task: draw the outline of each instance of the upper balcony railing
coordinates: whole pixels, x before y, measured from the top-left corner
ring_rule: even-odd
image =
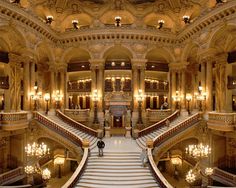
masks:
[[[3,130],[10,131],[19,129],[23,129],[28,127],[28,119],[27,117],[28,113],[26,112],[20,112],[8,113],[2,112],[4,113],[0,113],[0,125]]]
[[[70,92],[91,92],[91,81],[81,82],[73,81],[69,81],[67,87],[67,91]]]
[[[208,123],[207,121],[208,128],[217,130],[222,131],[233,131],[236,126],[236,113],[223,113],[211,112],[209,113],[208,114],[209,118],[208,119]]]

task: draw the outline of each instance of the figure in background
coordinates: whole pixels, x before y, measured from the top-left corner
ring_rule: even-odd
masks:
[[[147,153],[146,149],[142,149],[142,154],[141,152],[140,158],[142,162],[142,166],[145,167],[146,167],[146,165],[148,161]]]
[[[110,114],[109,110],[105,110],[104,120],[105,119],[104,123],[105,125],[103,126],[108,127],[109,127],[110,121]]]

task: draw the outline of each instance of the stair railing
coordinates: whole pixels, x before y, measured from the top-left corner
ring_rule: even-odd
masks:
[[[157,167],[155,162],[153,158],[152,152],[153,148],[158,147],[162,144],[168,140],[170,140],[176,135],[190,127],[194,125],[198,122],[200,121],[201,115],[198,113],[190,117],[183,122],[180,122],[179,124],[163,133],[152,140],[152,144],[149,143],[148,146],[148,155],[150,166],[151,169],[155,178],[162,188],[173,188],[173,186],[169,184],[169,183],[161,173]]]
[[[34,115],[35,118],[42,124],[48,128],[59,134],[63,136],[67,139],[71,141],[73,143],[81,147],[82,147],[83,143],[82,138],[81,138],[75,134],[69,131],[63,127],[54,122],[48,118],[44,116],[38,112],[35,112]]]
[[[23,167],[19,167],[17,168],[12,170],[4,173],[2,174],[0,174],[0,185],[4,185],[5,184],[9,181],[19,176],[24,175],[24,172]]]
[[[56,110],[56,114],[60,119],[68,124],[73,127],[86,133],[93,136],[98,137],[98,131],[97,131],[86,126],[72,119],[61,112],[62,111]]]
[[[79,165],[76,170],[70,178],[62,187],[63,188],[71,188],[75,186],[82,174],[85,168],[85,166],[87,162],[89,153],[89,149],[88,148],[84,148],[84,151],[82,160],[81,160]]]
[[[167,125],[166,124],[167,119],[171,122],[175,119],[180,115],[180,111],[178,110],[176,111],[172,114],[166,118],[165,118],[162,120],[148,127],[143,129],[138,132],[138,137],[140,137],[148,134],[151,133],[156,130]]]

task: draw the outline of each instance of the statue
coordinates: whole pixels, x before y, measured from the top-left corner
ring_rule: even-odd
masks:
[[[105,110],[105,127],[109,127],[110,121],[110,114],[109,110]]]
[[[126,127],[130,127],[131,125],[131,112],[128,108],[126,115]]]

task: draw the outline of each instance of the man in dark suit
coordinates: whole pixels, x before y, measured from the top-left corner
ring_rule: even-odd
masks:
[[[105,144],[102,140],[101,138],[97,143],[98,150],[99,154],[99,156],[103,156],[103,150],[105,146]]]

